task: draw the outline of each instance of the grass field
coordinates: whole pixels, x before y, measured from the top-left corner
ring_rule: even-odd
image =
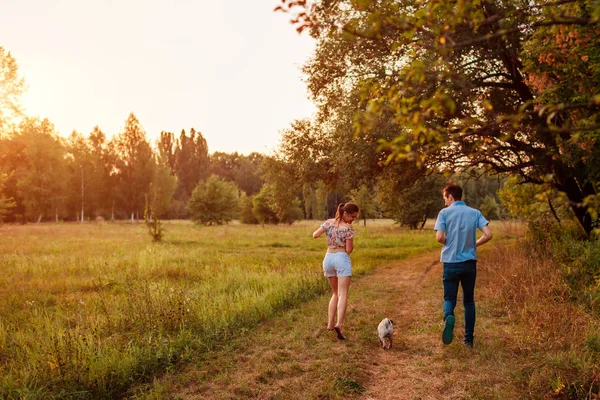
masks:
[[[113,398],[127,395],[131,387],[171,368],[199,351],[211,349],[229,337],[243,333],[282,310],[296,306],[327,291],[327,281],[323,279],[320,264],[325,248],[325,239],[312,239],[311,234],[320,224],[315,221],[306,221],[290,226],[251,226],[236,224],[211,227],[200,227],[184,222],[166,223],[166,237],[162,243],[152,243],[143,225],[122,223],[90,224],[7,225],[0,227],[0,263],[2,270],[0,277],[0,398],[87,398],[94,397]],[[369,221],[366,228],[357,223],[356,252],[352,255],[355,275],[368,274],[373,267],[438,247],[430,230],[413,232],[399,228],[388,221]]]

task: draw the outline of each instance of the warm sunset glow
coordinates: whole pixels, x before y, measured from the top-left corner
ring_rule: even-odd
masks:
[[[13,54],[29,88],[22,100],[27,114],[50,119],[61,135],[68,136],[74,129],[86,135],[97,125],[110,136],[120,132],[129,113],[134,111],[152,142],[163,131],[179,132],[193,127],[204,135],[211,151],[268,152],[277,146],[280,130],[287,128],[294,119],[309,117],[315,109],[308,99],[300,68],[315,44],[306,34],[299,36],[288,22],[288,16],[272,12],[276,2],[178,2],[97,2],[92,6],[73,0],[50,6],[46,1],[9,2],[0,13],[0,44]]]

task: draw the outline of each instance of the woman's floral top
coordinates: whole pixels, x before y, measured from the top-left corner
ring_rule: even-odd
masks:
[[[353,227],[343,226],[339,226],[339,222],[334,219],[330,219],[326,221],[320,226],[324,229],[327,236],[327,244],[330,249],[341,249],[345,250],[346,246],[346,240],[353,238],[355,233]]]

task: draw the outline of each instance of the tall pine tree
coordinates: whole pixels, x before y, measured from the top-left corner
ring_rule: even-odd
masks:
[[[122,208],[131,216],[131,220],[138,219],[143,215],[145,203],[145,196],[149,194],[155,166],[152,149],[146,138],[146,133],[138,120],[132,112],[127,119],[125,125],[123,132],[113,139],[114,145],[114,150],[117,156],[116,163],[118,181],[117,185]]]

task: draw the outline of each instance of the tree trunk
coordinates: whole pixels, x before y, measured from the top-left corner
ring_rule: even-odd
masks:
[[[421,230],[423,229],[425,225],[428,218],[429,211],[429,207],[425,212],[425,213],[420,229]]]
[[[589,238],[593,229],[592,218],[589,212],[589,207],[584,204],[584,199],[589,195],[596,194],[591,185],[581,187],[575,177],[570,176],[562,180],[558,179],[561,188],[565,193],[570,202],[570,206],[584,231]]]
[[[81,165],[81,223],[85,222],[84,221],[84,174],[83,165]]]
[[[557,214],[555,209],[549,197],[548,200],[549,207],[553,215],[557,222],[558,222],[559,226],[563,226],[561,224],[561,221]]]
[[[131,224],[134,224],[134,212],[132,212],[131,215]]]

